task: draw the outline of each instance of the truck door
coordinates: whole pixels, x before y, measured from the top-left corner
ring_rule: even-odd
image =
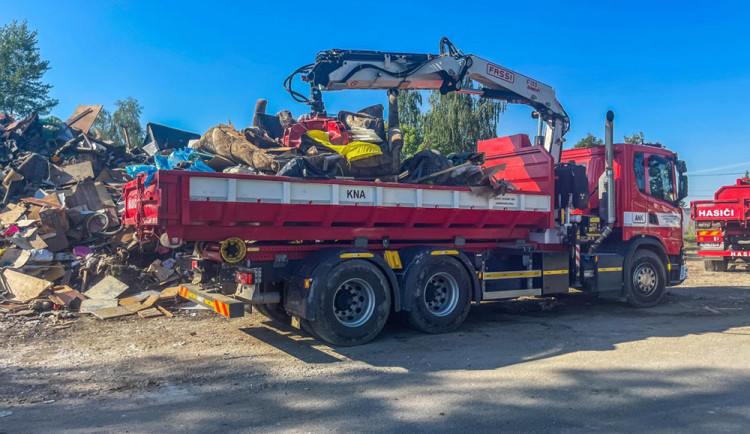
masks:
[[[633,161],[635,179],[638,190],[635,194],[636,202],[641,202],[639,207],[642,212],[634,212],[629,218],[624,219],[634,227],[642,227],[638,234],[655,236],[663,241],[668,251],[681,243],[682,212],[676,204],[677,198],[677,192],[675,178],[675,159],[657,153],[635,151]]]

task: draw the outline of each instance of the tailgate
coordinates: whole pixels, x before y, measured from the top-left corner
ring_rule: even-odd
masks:
[[[738,220],[742,219],[744,215],[744,211],[742,202],[735,200],[727,200],[723,201],[695,201],[691,203],[691,218],[695,221],[717,221]]]

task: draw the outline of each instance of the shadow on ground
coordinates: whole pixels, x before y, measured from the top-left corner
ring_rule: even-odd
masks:
[[[530,362],[547,361],[560,355],[608,352],[623,344],[657,338],[677,338],[715,333],[750,326],[750,288],[690,287],[670,290],[663,305],[650,310],[635,310],[618,303],[596,301],[582,297],[566,297],[549,312],[537,300],[476,305],[463,327],[451,335],[423,335],[392,320],[377,341],[361,347],[331,349],[295,330],[269,324],[236,331],[282,352],[281,359],[293,361],[282,376],[273,364],[279,361],[250,354],[245,357],[140,358],[138,364],[148,368],[132,368],[132,360],[113,365],[75,367],[79,369],[123,371],[122,381],[82,399],[60,399],[50,403],[28,403],[13,408],[14,415],[0,419],[0,431],[15,432],[69,429],[77,431],[224,431],[235,430],[372,431],[391,430],[425,432],[445,431],[468,427],[480,431],[519,430],[570,431],[648,429],[681,431],[744,431],[750,424],[750,379],[746,365],[737,371],[720,368],[705,369],[649,365],[648,353],[626,369],[586,364],[600,359],[583,357],[581,367],[550,367],[537,372]],[[0,401],[10,401],[6,391],[24,387],[41,387],[61,395],[70,384],[69,371],[53,367],[12,374],[13,366],[0,368]],[[749,333],[742,330],[731,332],[743,337]],[[186,372],[202,373],[186,379]]]

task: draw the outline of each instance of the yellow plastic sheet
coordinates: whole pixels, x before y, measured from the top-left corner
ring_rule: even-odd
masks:
[[[327,132],[316,130],[311,130],[306,133],[312,139],[345,157],[349,163],[350,162],[360,160],[378,155],[382,155],[382,149],[376,144],[358,141],[351,142],[345,145],[335,145],[331,143]]]

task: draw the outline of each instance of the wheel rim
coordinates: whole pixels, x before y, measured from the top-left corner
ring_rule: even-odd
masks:
[[[346,327],[359,327],[371,318],[374,311],[375,301],[375,293],[371,285],[367,282],[358,278],[353,278],[344,282],[339,286],[334,294],[333,301],[334,314],[337,320]]]
[[[439,272],[432,276],[427,282],[423,296],[423,301],[428,310],[434,315],[440,317],[448,315],[454,311],[457,305],[459,296],[459,290],[457,280],[451,275],[444,272]]]
[[[633,286],[642,296],[649,296],[655,292],[659,282],[658,276],[654,268],[649,264],[640,264],[635,270],[633,274]]]

